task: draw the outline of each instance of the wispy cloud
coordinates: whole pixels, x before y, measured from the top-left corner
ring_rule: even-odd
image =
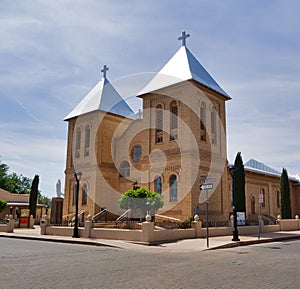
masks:
[[[6,160],[11,167],[30,177],[38,167],[46,194],[51,194],[59,174],[63,178],[67,124],[63,122],[64,116],[84,97],[100,78],[100,69],[104,63],[110,66],[108,77],[112,81],[131,74],[158,71],[178,48],[180,44],[176,39],[185,28],[191,35],[187,45],[198,59],[233,99],[227,104],[228,140],[228,158],[232,161],[238,151],[242,151],[244,159],[256,158],[278,169],[284,166],[298,174],[300,159],[297,146],[300,142],[299,123],[300,109],[298,105],[300,90],[299,78],[300,74],[300,32],[299,1],[248,1],[230,0],[225,2],[216,0],[192,2],[170,1],[133,1],[121,3],[112,1],[52,1],[30,0],[17,2],[1,1],[0,6],[0,90],[0,152],[2,160]]]
[[[19,105],[21,106],[32,119],[38,122],[39,122],[39,120],[34,114],[30,112],[28,108],[24,106],[22,102],[19,100],[18,101]]]

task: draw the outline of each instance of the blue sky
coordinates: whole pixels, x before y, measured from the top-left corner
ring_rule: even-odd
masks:
[[[183,29],[192,35],[187,41],[187,46],[213,77],[232,98],[227,104],[227,127],[228,159],[232,163],[237,152],[241,151],[244,162],[252,157],[278,170],[285,166],[291,175],[300,174],[299,128],[300,118],[299,98],[300,94],[300,2],[296,0],[248,0],[152,1],[102,1],[84,0],[34,1],[0,0],[0,100],[0,149],[1,161],[8,164],[11,170],[32,178],[36,174],[40,174],[40,188],[47,196],[55,196],[55,184],[59,178],[64,182],[67,124],[63,119],[100,79],[103,64],[109,65],[108,79],[113,80],[130,74],[158,71],[181,46],[177,39]]]

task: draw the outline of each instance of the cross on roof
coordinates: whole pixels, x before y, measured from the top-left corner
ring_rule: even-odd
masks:
[[[101,71],[103,74],[103,78],[106,78],[106,73],[109,69],[110,68],[106,65],[104,65],[102,70]]]
[[[186,32],[184,31],[182,31],[182,36],[179,37],[178,40],[182,40],[182,46],[186,46],[186,38],[190,37],[190,34],[186,34]]]

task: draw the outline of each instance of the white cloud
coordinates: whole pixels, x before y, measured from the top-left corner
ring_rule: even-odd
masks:
[[[255,158],[279,169],[284,166],[293,170],[294,174],[299,173],[300,156],[297,151],[300,140],[298,126],[300,113],[298,104],[300,91],[300,60],[298,56],[300,48],[300,18],[298,14],[300,3],[296,1],[271,1],[244,1],[230,0],[225,2],[214,0],[182,3],[182,1],[132,1],[121,4],[117,1],[51,1],[29,0],[16,3],[7,1],[0,3],[0,31],[1,35],[0,52],[0,103],[0,155],[9,165],[27,176],[34,174],[34,169],[39,168],[42,183],[47,183],[46,193],[51,194],[50,190],[64,170],[66,131],[67,124],[63,122],[63,118],[95,84],[101,76],[100,70],[104,63],[110,67],[108,76],[111,81],[130,74],[159,70],[181,44],[176,40],[184,28],[189,33],[188,46],[198,59],[233,99],[227,104],[228,134],[228,156],[231,161],[240,150],[244,159]]]

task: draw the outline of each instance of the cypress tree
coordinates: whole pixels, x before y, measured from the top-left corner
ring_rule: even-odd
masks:
[[[288,176],[287,170],[284,168],[283,168],[280,180],[280,184],[281,200],[281,215],[282,219],[291,219],[292,217],[291,211],[290,194],[290,190]]]
[[[234,164],[236,168],[234,186],[236,209],[237,212],[245,212],[246,215],[246,210],[245,191],[245,175],[243,162],[241,154],[241,152],[238,152],[236,156],[235,162]]]
[[[39,176],[37,175],[35,175],[34,180],[33,178],[30,194],[29,203],[30,215],[32,215],[35,219],[36,213],[36,208],[38,196],[38,192]]]

